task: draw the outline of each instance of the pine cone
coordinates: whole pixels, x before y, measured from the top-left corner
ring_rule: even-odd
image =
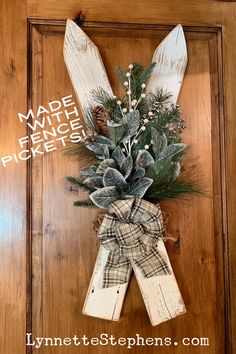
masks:
[[[97,133],[106,137],[109,137],[109,131],[107,125],[107,121],[110,120],[110,117],[108,113],[104,107],[100,106],[96,106],[93,110],[93,115],[95,119],[96,123]]]

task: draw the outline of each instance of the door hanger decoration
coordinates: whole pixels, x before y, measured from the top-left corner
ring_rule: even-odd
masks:
[[[81,28],[73,21],[68,18],[66,28],[64,46],[64,59],[83,114],[87,133],[74,148],[79,157],[87,159],[88,167],[80,170],[78,178],[68,177],[69,181],[74,185],[88,192],[88,199],[75,202],[79,207],[97,207],[105,211],[97,236],[100,243],[100,247],[82,313],[87,315],[110,320],[119,320],[123,302],[131,274],[133,268],[152,326],[156,325],[182,314],[186,311],[165,247],[162,236],[164,228],[161,209],[158,202],[163,199],[177,198],[186,194],[201,194],[197,185],[191,179],[181,165],[187,146],[181,140],[181,133],[185,127],[180,108],[176,103],[183,79],[187,63],[187,52],[184,34],[181,24],[174,28],[155,50],[152,62],[146,67],[134,61],[124,70],[120,68],[116,69],[123,88],[123,96],[117,98],[112,90],[98,49]]]

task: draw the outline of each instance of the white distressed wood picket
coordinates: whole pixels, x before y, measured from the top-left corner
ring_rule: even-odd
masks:
[[[112,94],[112,90],[101,58],[97,48],[80,27],[77,26],[74,21],[68,19],[67,21],[64,44],[64,58],[72,84],[85,119],[85,113],[89,107],[95,105],[91,98],[90,91],[101,87]],[[172,269],[168,257],[163,240],[159,240],[158,248],[165,259],[167,259],[169,266],[172,271],[172,275],[163,275],[150,278],[145,278],[133,262],[132,265],[151,323],[154,326],[186,312],[182,297]],[[183,79],[187,62],[187,53],[185,40],[182,26],[178,24],[168,35],[156,49],[152,60],[158,64],[155,67],[151,78],[147,86],[147,92],[156,93],[159,87],[172,93],[172,103],[176,103]],[[107,260],[108,252],[103,246],[100,246],[96,262],[83,308],[83,314],[104,319],[117,321],[119,319],[128,283],[123,285],[102,289],[101,285],[103,274],[103,270]]]
[[[103,63],[98,50],[94,44],[81,28],[76,25],[74,21],[68,19],[67,21],[64,45],[64,58],[68,71],[73,86],[85,120],[86,112],[90,105],[97,105],[93,101],[90,94],[91,90],[100,87],[104,88],[108,92],[113,94]],[[128,284],[105,289],[101,289],[101,284],[104,266],[107,259],[108,253],[104,247],[100,246],[94,270],[86,298],[83,310],[83,314],[110,320],[119,320],[123,302]]]

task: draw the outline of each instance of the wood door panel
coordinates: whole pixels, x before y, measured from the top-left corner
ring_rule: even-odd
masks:
[[[28,6],[28,17],[63,19],[75,17],[81,9],[88,19],[99,21],[105,21],[137,23],[149,23],[177,24],[181,21],[186,24],[197,24],[201,23],[216,26],[223,11],[229,9],[230,4],[223,3],[219,5],[218,1],[210,1],[206,4],[205,0],[197,0],[188,1],[182,0],[170,2],[163,0],[149,0],[146,7],[142,0],[130,1],[124,0],[116,1],[104,0],[98,5],[97,0],[82,0],[78,2],[74,0],[69,0],[66,2],[63,0],[58,0],[56,7],[54,0],[42,0],[40,3],[36,0],[27,0]]]
[[[168,251],[187,309],[187,314],[156,327],[151,327],[137,284],[133,276],[125,300],[121,321],[117,323],[100,320],[82,315],[82,308],[98,249],[95,232],[91,228],[96,211],[74,208],[72,203],[79,196],[70,192],[65,181],[65,176],[77,174],[79,165],[65,157],[62,152],[53,152],[32,161],[32,279],[32,317],[33,333],[38,336],[61,337],[86,334],[91,338],[103,333],[110,333],[117,337],[133,337],[137,333],[144,337],[171,337],[179,341],[184,337],[209,337],[210,346],[200,348],[198,353],[224,353],[224,300],[222,233],[220,134],[220,107],[218,102],[220,77],[220,34],[217,29],[187,27],[185,31],[187,42],[189,62],[179,101],[182,107],[188,128],[184,133],[184,140],[191,145],[188,157],[196,158],[200,168],[195,177],[202,181],[203,188],[207,190],[208,196],[191,198],[184,201],[162,202],[163,210],[170,214],[168,230],[173,236],[179,238],[179,243],[168,243]],[[30,47],[32,52],[31,59],[31,102],[33,107],[73,93],[62,55],[64,29],[64,22],[60,21],[53,23],[34,20],[31,25]],[[84,29],[100,49],[114,91],[120,90],[114,68],[117,64],[123,67],[135,60],[146,64],[150,62],[154,49],[170,30],[170,26],[127,25],[88,23]],[[80,347],[82,353],[103,353],[104,347]],[[142,347],[142,353],[158,351],[165,354],[166,347]],[[175,353],[193,353],[194,348],[180,346],[173,348]],[[42,349],[42,353],[63,353],[68,350],[50,347]],[[115,347],[111,349],[115,353],[127,352],[123,347]],[[76,347],[69,347],[70,354],[78,352]],[[135,353],[140,352],[140,348],[136,347],[131,350]]]
[[[0,304],[0,353],[23,353],[25,348],[24,342],[26,322],[25,307],[27,295],[25,290],[26,280],[26,247],[25,243],[27,231],[27,208],[25,203],[26,197],[26,165],[22,160],[19,164],[13,161],[6,167],[0,166],[0,178],[1,182],[0,193]],[[1,45],[0,82],[1,91],[0,96],[0,109],[1,113],[0,126],[0,157],[19,153],[20,147],[17,140],[26,134],[26,125],[20,123],[17,117],[19,111],[23,112],[27,104],[26,66],[27,52],[26,40],[19,41],[17,47],[12,39],[17,31],[19,38],[26,38],[26,28],[23,23],[26,16],[26,7],[24,1],[12,3],[1,1],[0,41]]]

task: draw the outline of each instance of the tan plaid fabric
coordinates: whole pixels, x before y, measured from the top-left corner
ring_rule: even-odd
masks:
[[[108,257],[104,270],[103,279],[103,288],[107,288],[128,282],[131,266],[130,259],[132,259],[141,270],[145,277],[149,278],[157,275],[170,274],[170,270],[166,262],[160,254],[157,245],[158,238],[162,236],[163,228],[163,221],[160,207],[152,204],[142,199],[131,197],[126,199],[117,201],[111,204],[108,214],[104,217],[101,227],[98,232],[98,238],[103,246],[110,251]]]

